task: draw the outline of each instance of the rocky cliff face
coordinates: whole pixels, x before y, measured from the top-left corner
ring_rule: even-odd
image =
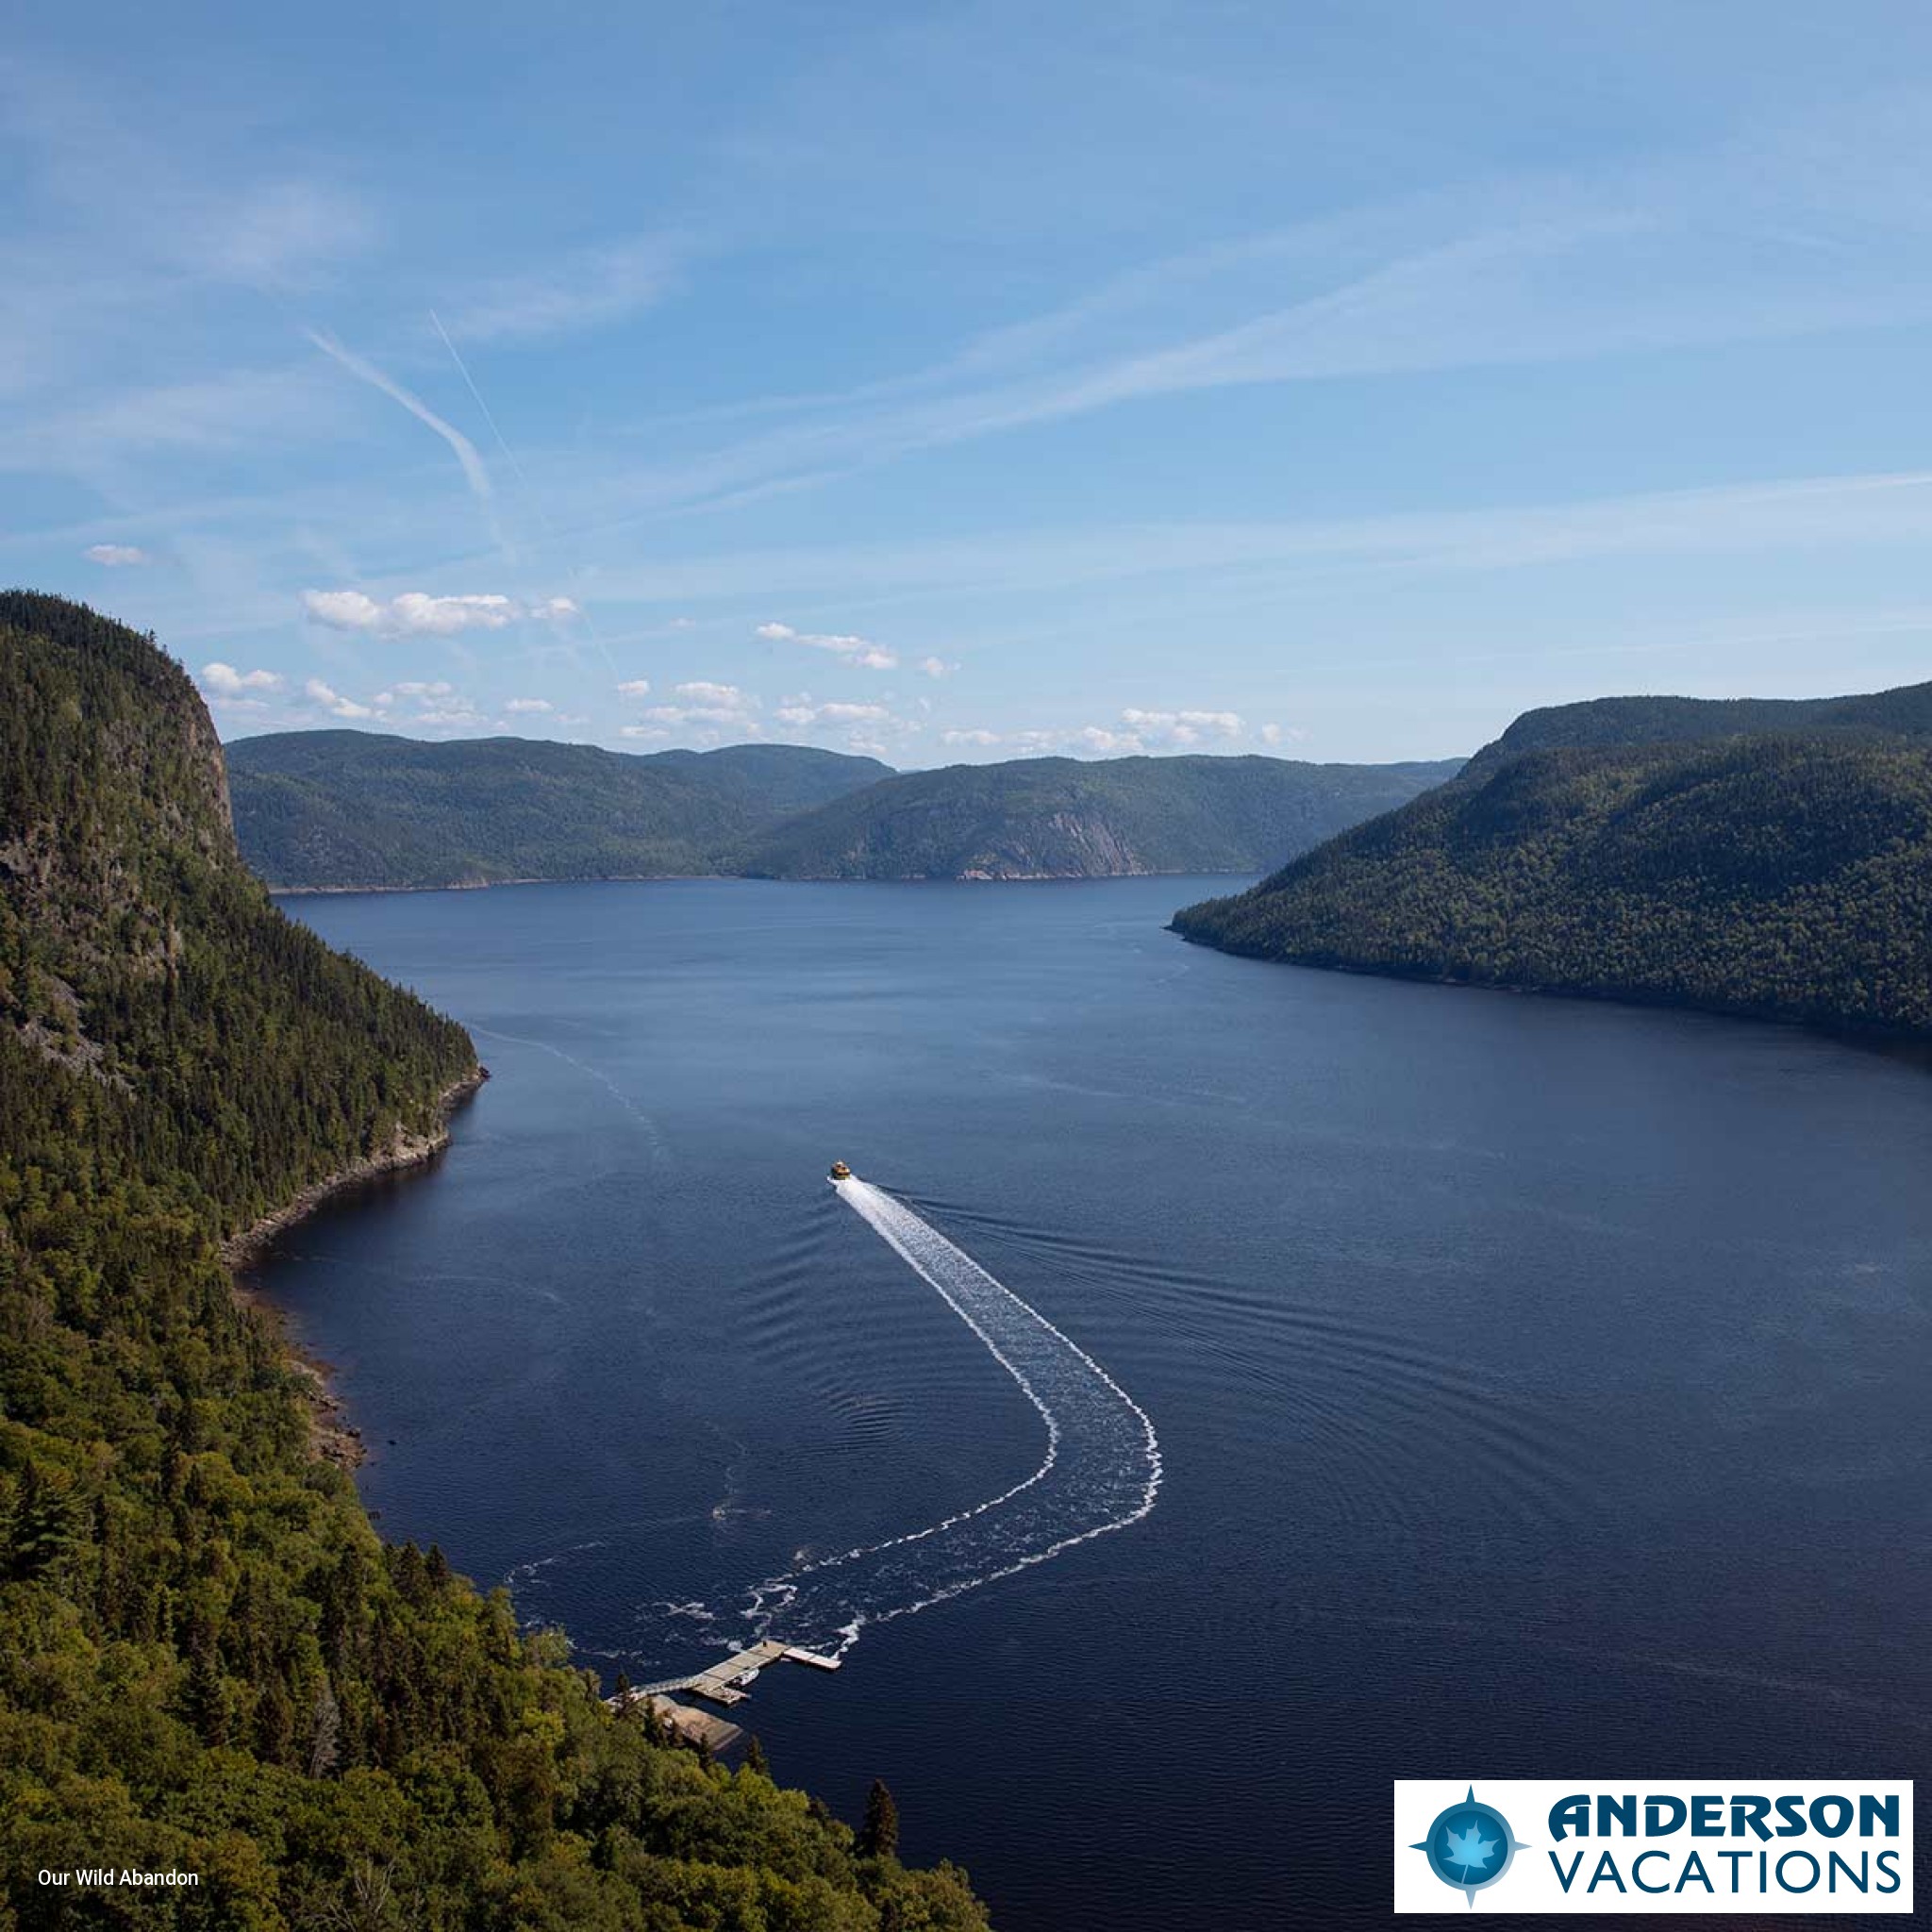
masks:
[[[960,867],[959,877],[984,880],[1139,875],[1149,871],[1121,830],[1100,812],[1063,810],[1005,826]]]
[[[70,1069],[119,1080],[111,1052],[88,1030],[106,981],[165,982],[183,956],[183,901],[208,869],[240,871],[219,740],[205,705],[186,673],[147,639],[66,600],[21,592],[0,593],[0,701],[5,764],[0,792],[0,920],[15,936],[12,969],[0,981],[0,1008],[27,1044]]]
[[[0,1038],[146,1110],[142,1131],[171,1147],[229,1220],[243,1221],[406,1131],[434,1132],[440,1094],[475,1071],[475,1052],[463,1032],[277,912],[238,853],[220,744],[207,708],[184,671],[148,638],[82,607],[51,596],[0,594]]]

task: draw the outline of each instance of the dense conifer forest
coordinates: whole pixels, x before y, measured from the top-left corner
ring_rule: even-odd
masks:
[[[1696,723],[1743,724],[1745,735],[1718,728],[1686,741],[1603,742],[1618,720],[1588,706],[1541,714],[1478,756],[1458,779],[1307,855],[1243,894],[1186,908],[1174,921],[1182,936],[1253,958],[1640,1001],[1907,1034],[1932,1035],[1932,741],[1912,734],[1918,718],[1932,725],[1931,686],[1869,699],[1833,701],[1838,716],[1795,718],[1807,736],[1748,735],[1762,720],[1754,708],[1703,707]],[[1630,699],[1620,708],[1689,703]]]
[[[1142,873],[1258,872],[1410,797],[1454,773],[1456,763],[1409,765],[1314,764],[1270,758],[1218,756],[1135,757],[1091,761],[1054,758],[950,767],[886,778],[778,826],[752,852],[744,869],[759,875],[800,878],[903,878],[1103,876]]]
[[[342,1472],[316,1456],[307,1385],[266,1320],[238,1301],[220,1247],[264,1210],[404,1133],[433,1132],[442,1096],[475,1068],[464,1031],[284,919],[236,856],[215,734],[188,678],[151,641],[59,599],[0,596],[0,1925],[175,1927],[234,1932],[359,1928],[667,1932],[970,1932],[985,1920],[958,1873],[908,1871],[876,1824],[862,1841],[814,1800],[774,1785],[761,1764],[731,1772],[671,1742],[641,1707],[613,1718],[558,1634],[523,1632],[504,1593],[479,1594],[435,1550],[382,1543]],[[48,1887],[36,1874],[95,1866],[198,1874],[192,1889]]]
[[[509,738],[430,743],[377,733],[333,729],[240,739],[226,749],[237,829],[244,858],[275,887],[426,888],[523,879],[561,880],[712,874],[741,871],[758,840],[787,817],[874,782],[891,769],[878,760],[799,746],[748,743],[710,752],[613,753],[591,746]]]
[[[722,874],[799,878],[1103,875],[1145,872],[1258,872],[1451,774],[1457,765],[1317,765],[1260,757],[1138,757],[1107,760],[1029,759],[898,774],[877,761],[798,746],[761,743],[628,757],[586,746],[508,739],[427,743],[361,731],[313,731],[239,740],[226,751],[242,854],[270,884],[292,888],[444,886],[499,881]]]

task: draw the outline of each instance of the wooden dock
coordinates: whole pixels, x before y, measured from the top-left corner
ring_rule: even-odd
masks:
[[[705,1744],[713,1754],[722,1753],[739,1741],[743,1734],[741,1727],[724,1719],[658,1694],[639,1693],[656,1713],[661,1722],[689,1742]]]
[[[634,1695],[684,1691],[728,1707],[746,1701],[744,1685],[757,1677],[760,1671],[783,1660],[827,1671],[841,1669],[841,1659],[774,1641],[766,1641],[733,1654],[699,1673],[641,1687]]]
[[[735,1654],[688,1680],[680,1687],[707,1700],[728,1707],[744,1701],[746,1692],[739,1687],[756,1677],[760,1670],[786,1657],[788,1646],[774,1641],[765,1641]]]

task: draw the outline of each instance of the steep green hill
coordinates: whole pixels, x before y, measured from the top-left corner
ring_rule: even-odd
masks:
[[[404,1134],[434,1134],[442,1094],[475,1072],[465,1032],[282,917],[234,852],[215,734],[188,678],[148,641],[71,604],[14,592],[0,597],[0,1925],[279,1932],[345,1926],[460,1932],[883,1932],[886,1926],[972,1932],[985,1922],[958,1874],[909,1872],[758,1771],[726,1772],[671,1743],[642,1713],[612,1718],[558,1635],[525,1635],[502,1592],[482,1598],[435,1551],[380,1543],[343,1473],[314,1455],[305,1384],[267,1321],[237,1301],[220,1243],[267,1208]],[[98,1866],[196,1874],[192,1889],[55,1889],[36,1874]]]
[[[1257,757],[1127,758],[1092,763],[1059,758],[953,767],[887,778],[784,824],[754,849],[745,869],[763,876],[827,878],[1106,876],[1127,874],[1258,871],[1374,814],[1400,804],[1456,770],[1456,764],[1389,767],[1307,764]]]
[[[1830,737],[1932,734],[1932,682],[1878,692],[1812,700],[1753,699],[1713,700],[1661,696],[1611,697],[1530,710],[1514,721],[1499,740],[1478,753],[1471,766],[1485,771],[1514,756],[1536,750],[1695,742],[1743,736]]]
[[[744,745],[704,754],[683,751],[632,757],[586,746],[509,738],[439,743],[347,730],[278,734],[237,741],[226,751],[237,829],[244,858],[271,884],[281,887],[416,887],[475,884],[516,878],[573,879],[698,874],[735,869],[745,850],[780,819],[872,782],[891,769],[876,760],[795,746]]]
[[[1860,728],[1818,738],[1724,737],[1699,742],[1537,750],[1474,760],[1464,776],[1305,856],[1247,893],[1186,908],[1174,921],[1183,937],[1258,958],[1923,1034],[1932,1033],[1932,743],[1904,736],[1869,736]]]

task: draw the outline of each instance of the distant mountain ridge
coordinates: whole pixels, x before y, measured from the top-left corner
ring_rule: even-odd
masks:
[[[1617,699],[1525,714],[1450,783],[1300,858],[1244,894],[1185,908],[1173,923],[1183,937],[1243,955],[1295,963],[1665,1004],[1932,1036],[1932,683],[1868,695],[1800,702]]]
[[[1186,756],[1085,761],[1058,758],[954,767],[891,776],[797,818],[764,840],[748,869],[764,875],[818,878],[1027,878],[1258,871],[1407,799],[1455,772],[1457,764],[1391,767],[1311,764],[1257,757]]]
[[[793,746],[746,744],[717,751],[625,755],[588,746],[509,738],[435,743],[367,732],[337,730],[270,735],[236,741],[225,748],[238,839],[251,866],[279,888],[411,888],[487,884],[505,880],[686,875],[735,871],[761,835],[784,818],[884,776],[891,769],[876,759]]]
[[[242,739],[226,748],[236,825],[243,855],[273,886],[288,889],[423,888],[508,881],[731,874],[792,878],[1024,877],[1263,870],[1454,774],[1460,761],[1380,766],[1315,765],[1265,758],[1189,757],[1084,761],[1054,758],[899,774],[875,759],[775,743],[630,756],[585,746],[508,738],[438,743],[338,729]]]

